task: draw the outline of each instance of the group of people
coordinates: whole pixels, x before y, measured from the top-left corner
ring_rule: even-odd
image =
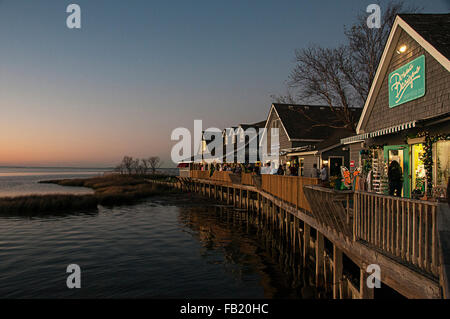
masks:
[[[214,171],[228,171],[236,174],[247,173],[254,173],[258,175],[268,174],[272,175],[295,176],[299,176],[299,168],[297,164],[289,165],[283,164],[276,167],[275,162],[271,162],[269,161],[262,165],[261,163],[253,164],[227,163],[215,163],[205,164],[195,163],[193,168],[197,170],[209,171],[211,176]],[[403,183],[403,173],[400,164],[395,160],[390,163],[388,170],[389,190],[389,195],[394,196],[401,196]],[[324,163],[319,171],[317,164],[314,164],[309,177],[315,178],[319,178],[321,183],[324,184],[328,183],[329,179],[329,173],[327,165]]]
[[[283,164],[276,167],[275,161],[274,163],[269,161],[264,164],[257,163],[255,164],[226,163],[195,163],[193,169],[204,171],[208,171],[212,174],[215,171],[228,171],[236,174],[247,173],[254,173],[258,175],[272,175],[295,176],[299,176],[299,167],[297,163],[289,166]],[[318,178],[323,182],[328,181],[328,169],[326,164],[323,164],[321,170],[317,169],[317,164],[314,164],[311,173],[309,177]]]

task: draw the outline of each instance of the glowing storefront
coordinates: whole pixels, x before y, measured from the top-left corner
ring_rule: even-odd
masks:
[[[450,127],[450,48],[445,44],[450,42],[450,33],[447,27],[450,23],[450,14],[406,14],[397,16],[389,37],[357,128],[358,135],[343,139],[342,142],[350,147],[350,159],[370,173],[367,185],[368,190],[386,194],[393,189],[395,195],[422,199],[444,197],[450,173],[450,143],[449,139]]]

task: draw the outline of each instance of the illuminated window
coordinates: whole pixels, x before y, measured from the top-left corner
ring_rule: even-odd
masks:
[[[450,176],[450,141],[439,141],[433,145],[433,182],[434,186],[446,187],[448,179]]]

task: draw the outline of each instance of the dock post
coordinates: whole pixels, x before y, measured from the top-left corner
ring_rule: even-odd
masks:
[[[261,216],[261,196],[258,192],[257,198],[258,196],[258,215]]]
[[[307,257],[309,251],[310,239],[310,227],[308,224],[304,223],[303,236],[303,264],[306,265]]]
[[[231,204],[230,203],[230,189],[227,185],[227,205]]]
[[[246,206],[247,211],[249,211],[250,205],[250,194],[249,190],[246,190],[246,196],[247,194],[246,199],[246,205],[247,207]]]
[[[297,239],[297,229],[298,225],[297,222],[298,222],[296,217],[294,215],[293,222],[293,226],[292,239],[293,249],[294,255],[296,252],[297,242],[296,237]]]
[[[243,202],[242,197],[243,193],[242,189],[240,189],[239,196],[239,208],[242,208]]]
[[[333,248],[333,299],[341,299],[342,295],[341,293],[342,281],[342,277],[343,257],[342,252],[334,243]]]
[[[364,266],[360,268],[360,292],[359,290],[360,295],[360,299],[374,299],[374,289],[371,289],[367,287],[367,280],[368,274],[366,271]]]
[[[315,269],[316,285],[319,286],[321,285],[323,278],[323,272],[324,266],[323,268],[324,258],[324,239],[323,235],[319,232],[317,231],[315,247],[316,266]]]

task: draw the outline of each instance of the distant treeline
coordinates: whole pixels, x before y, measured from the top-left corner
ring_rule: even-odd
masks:
[[[115,167],[114,171],[121,174],[136,175],[145,175],[149,173],[156,174],[156,170],[161,167],[162,163],[163,163],[158,156],[152,156],[144,159],[134,158],[130,156],[124,156],[124,157],[121,163]]]

